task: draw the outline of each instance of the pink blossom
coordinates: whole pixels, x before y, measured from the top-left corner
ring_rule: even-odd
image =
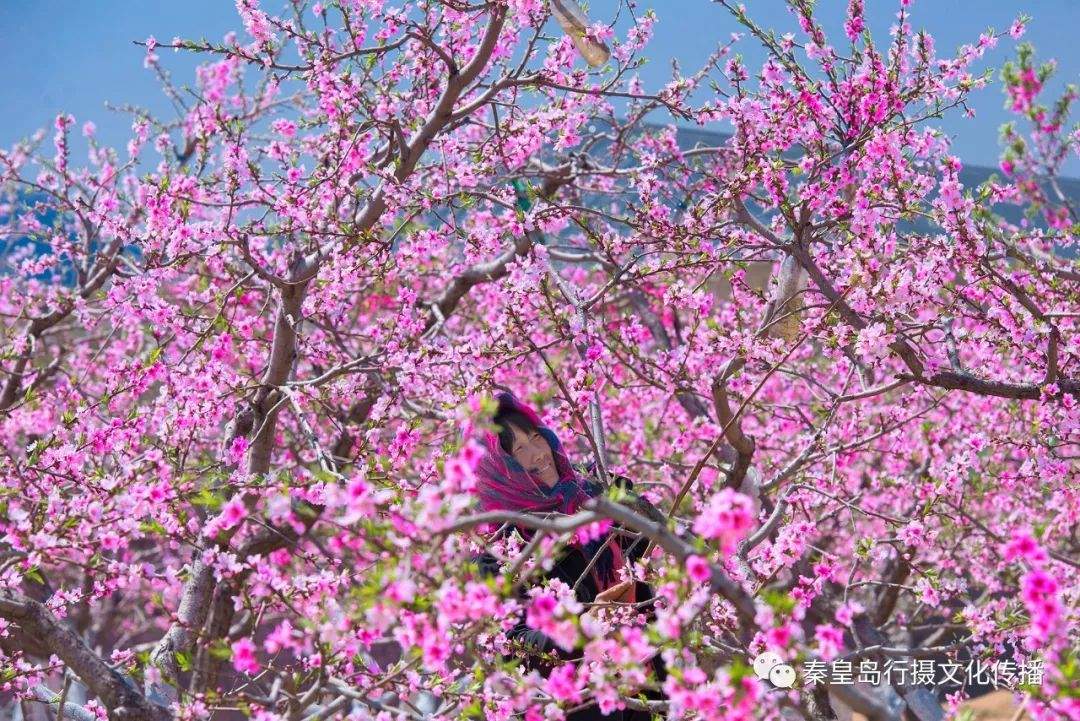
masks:
[[[445,464],[445,473],[447,488],[456,491],[472,491],[476,486],[476,476],[473,468],[467,461],[459,457],[450,459]]]
[[[554,669],[550,674],[546,683],[546,688],[553,698],[560,701],[580,702],[582,697],[577,680],[577,670],[574,664],[562,664]]]
[[[689,555],[686,561],[686,566],[689,577],[695,582],[699,584],[708,582],[711,577],[711,569],[707,560],[701,556],[693,555]]]
[[[919,599],[928,606],[933,607],[940,605],[941,601],[940,593],[928,579],[924,577],[919,579],[915,585],[916,592]]]
[[[729,488],[725,488],[712,495],[703,511],[695,520],[693,529],[696,534],[708,539],[719,539],[722,551],[726,554],[733,551],[736,543],[747,534],[754,521],[753,501],[747,496]]]
[[[1047,560],[1047,555],[1030,533],[1022,530],[1014,530],[1009,541],[1004,545],[1003,554],[1006,561],[1022,560],[1031,563],[1037,563]]]
[[[577,529],[576,534],[576,538],[579,543],[586,544],[603,536],[611,527],[614,523],[609,519],[604,519],[584,525]]]
[[[211,347],[211,357],[215,360],[221,362],[229,362],[233,357],[233,338],[229,333],[224,333],[217,336]],[[242,438],[238,436],[237,440]]]
[[[793,627],[791,623],[786,622],[768,629],[765,633],[765,638],[766,644],[770,649],[782,650],[788,647],[792,640],[793,636]]]
[[[837,622],[845,626],[849,626],[852,622],[853,616],[865,610],[862,604],[857,601],[851,600],[840,605],[837,609],[835,616]]]
[[[913,520],[901,528],[897,532],[897,536],[904,544],[918,548],[926,541],[926,530],[924,525],[918,520]]]
[[[554,619],[554,614],[558,606],[558,601],[554,596],[548,593],[542,593],[534,597],[527,610],[526,622],[530,627],[542,630],[550,624]]]
[[[446,662],[450,658],[451,644],[438,630],[429,627],[422,636],[421,647],[425,666],[431,669],[443,669]]]
[[[229,456],[232,463],[239,464],[243,459],[249,444],[248,439],[243,436],[238,436],[232,440],[229,450]]]
[[[1060,631],[1062,609],[1058,593],[1058,583],[1052,576],[1037,567],[1028,572],[1021,580],[1021,596],[1030,616],[1029,638],[1037,643],[1046,643],[1049,639]]]
[[[156,63],[159,59],[159,57],[154,51],[158,45],[155,37],[151,35],[145,41],[146,54],[144,58],[144,67],[149,67]]]
[[[240,524],[248,514],[248,510],[242,498],[238,497],[234,497],[224,504],[220,516],[222,520],[222,527],[228,529]]]
[[[235,669],[243,673],[252,674],[259,673],[260,667],[255,654],[255,644],[251,639],[245,637],[233,643],[231,647],[232,653],[232,663]]]
[[[884,323],[876,322],[868,325],[859,332],[854,348],[856,353],[869,359],[878,359],[890,354],[889,344],[893,341],[893,334],[889,333]]]
[[[271,123],[271,128],[274,132],[287,138],[291,138],[295,136],[297,129],[297,125],[288,119],[280,118]]]
[[[840,628],[830,624],[819,624],[815,630],[815,638],[817,642],[817,652],[821,659],[825,661],[831,661],[839,654],[843,646],[843,634]]]
[[[285,649],[290,648],[296,650],[298,647],[292,636],[294,629],[287,618],[275,627],[275,628],[266,638],[264,642],[264,647],[267,653],[271,654],[275,654]]]
[[[571,618],[566,618],[548,625],[545,631],[558,646],[566,651],[571,651],[576,647],[579,637],[578,625]]]
[[[863,12],[863,0],[849,0],[847,16],[844,27],[845,33],[851,42],[855,42],[863,31],[864,27]]]

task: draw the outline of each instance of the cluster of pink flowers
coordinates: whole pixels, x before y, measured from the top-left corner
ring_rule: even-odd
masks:
[[[748,496],[728,488],[724,488],[710,497],[693,523],[693,532],[704,538],[718,541],[723,554],[729,554],[733,552],[738,541],[745,537],[755,523],[755,511],[753,501]]]
[[[1020,562],[1027,568],[1020,580],[1020,595],[1029,616],[1028,641],[1035,648],[1051,646],[1053,641],[1060,639],[1062,630],[1063,608],[1061,603],[1059,582],[1049,570],[1048,555],[1042,546],[1028,530],[1014,530],[1009,539],[1002,547],[1002,555],[1007,562]]]

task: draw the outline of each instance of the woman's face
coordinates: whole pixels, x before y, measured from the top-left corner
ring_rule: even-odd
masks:
[[[537,430],[525,431],[515,426],[510,425],[514,437],[512,455],[519,464],[549,487],[553,487],[558,481],[558,474],[551,449],[544,437]]]

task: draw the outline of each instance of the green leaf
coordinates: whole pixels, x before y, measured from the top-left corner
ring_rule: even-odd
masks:
[[[198,491],[191,499],[191,503],[195,505],[203,506],[216,513],[224,503],[224,499],[219,496],[209,489],[203,488]]]
[[[762,595],[764,601],[780,615],[786,615],[791,613],[795,607],[796,603],[794,599],[787,593],[773,589],[768,589]]]
[[[29,456],[28,457],[28,465],[35,465],[46,445],[36,440],[33,445]]]
[[[485,716],[482,705],[479,701],[475,701],[461,709],[461,715],[465,718],[484,718]]]
[[[739,687],[741,680],[755,675],[752,667],[744,663],[741,658],[735,657],[729,669],[730,684],[734,687]]]
[[[164,526],[156,520],[151,519],[141,522],[139,527],[141,531],[148,534],[164,536],[168,534]]]
[[[218,640],[211,644],[209,648],[210,657],[220,660],[226,661],[232,658],[232,651],[230,646],[224,641]]]

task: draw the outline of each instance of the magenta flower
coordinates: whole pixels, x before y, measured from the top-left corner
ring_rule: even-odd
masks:
[[[429,627],[425,631],[422,637],[421,646],[424,664],[430,669],[436,670],[444,668],[446,661],[450,659],[452,645],[449,639],[445,638],[442,633],[433,628]]]
[[[248,514],[247,508],[242,498],[234,497],[227,502],[222,508],[221,515],[222,527],[228,529],[236,526],[241,523]]]
[[[693,531],[706,539],[718,539],[724,553],[732,552],[736,543],[747,534],[754,521],[753,503],[750,498],[729,488],[725,488],[711,497],[706,507],[694,522]]]
[[[275,654],[284,649],[290,648],[294,650],[298,649],[298,645],[293,638],[293,628],[288,619],[285,619],[268,635],[264,642],[264,648],[268,654]]]
[[[897,536],[903,543],[917,548],[925,543],[926,539],[926,530],[924,525],[919,521],[913,520],[897,531]]]
[[[237,436],[232,442],[229,449],[229,455],[232,463],[239,464],[242,460],[249,444],[247,438],[243,436]]]
[[[708,582],[711,577],[711,569],[707,560],[701,556],[695,555],[690,555],[686,560],[686,567],[689,577],[696,583],[700,584]]]
[[[817,642],[817,652],[821,659],[825,661],[831,661],[839,654],[843,646],[843,635],[842,631],[839,627],[829,624],[820,624],[816,627],[815,634],[815,639]]]
[[[576,530],[576,537],[579,543],[585,544],[602,537],[610,529],[613,524],[610,519],[604,519],[584,525]]]
[[[837,608],[835,616],[837,621],[845,626],[851,625],[854,615],[865,610],[862,604],[857,601],[849,601],[842,604]]]
[[[1006,561],[1022,560],[1031,563],[1038,563],[1046,560],[1047,555],[1028,531],[1014,530],[1010,540],[1003,548],[1003,554]]]
[[[530,604],[527,610],[526,622],[530,627],[542,630],[550,625],[554,620],[554,614],[558,606],[558,601],[554,596],[547,593],[542,593],[534,598]]]
[[[549,676],[545,687],[554,699],[561,701],[580,702],[582,696],[577,680],[577,670],[574,664],[563,664],[554,669]]]
[[[242,638],[232,644],[231,648],[232,652],[232,662],[235,669],[243,673],[252,674],[259,673],[260,667],[255,655],[255,643],[249,638]]]
[[[1059,586],[1056,580],[1042,569],[1037,568],[1028,572],[1021,580],[1021,596],[1030,616],[1029,638],[1037,643],[1045,643],[1060,631],[1062,609],[1058,593]]]

